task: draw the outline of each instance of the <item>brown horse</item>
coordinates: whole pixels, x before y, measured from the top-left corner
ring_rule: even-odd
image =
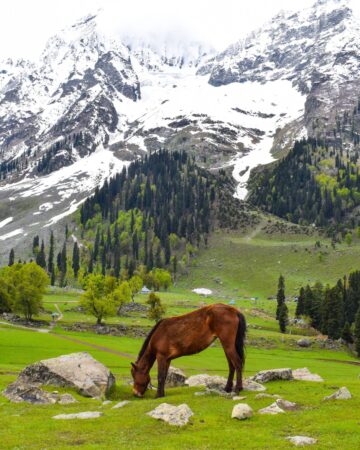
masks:
[[[158,380],[157,397],[163,397],[166,377],[171,360],[182,356],[196,354],[207,348],[218,337],[224,350],[229,366],[229,374],[225,390],[231,392],[233,385],[234,372],[236,371],[237,379],[235,390],[237,394],[242,388],[242,371],[244,364],[244,344],[246,329],[246,323],[243,314],[233,307],[222,304],[213,304],[180,316],[164,319],[157,323],[146,338],[138,356],[136,363],[132,363],[132,376],[134,380],[133,391],[136,396],[142,397],[151,381],[149,373],[156,359],[158,367]]]

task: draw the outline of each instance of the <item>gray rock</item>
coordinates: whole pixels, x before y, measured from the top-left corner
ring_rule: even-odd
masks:
[[[3,391],[3,395],[10,401],[14,403],[18,403],[25,402],[33,404],[55,404],[59,399],[59,395],[42,390],[39,383],[25,383],[20,380],[18,380],[11,384]]]
[[[331,395],[329,396],[324,397],[323,401],[324,400],[347,400],[352,398],[352,396],[349,390],[345,387],[341,387],[340,389]]]
[[[251,407],[247,404],[243,403],[239,403],[233,407],[232,413],[231,417],[236,419],[243,420],[249,418],[253,416],[253,411]]]
[[[200,386],[205,386],[209,388],[209,389],[213,389],[224,390],[227,380],[226,378],[219,376],[212,376],[205,374],[201,374],[197,375],[191,376],[186,380],[186,384],[191,387]]]
[[[301,446],[312,445],[318,442],[317,441],[317,440],[313,438],[304,436],[288,436],[290,437],[286,437],[286,439],[296,446]]]
[[[283,399],[277,399],[276,402],[275,402],[278,407],[286,411],[293,411],[298,409],[299,408],[297,404],[293,402],[288,401]]]
[[[233,396],[232,399],[234,401],[241,401],[246,399],[246,396]]]
[[[259,383],[250,379],[246,379],[243,383],[243,387],[244,391],[257,392],[265,391],[266,389],[266,387]]]
[[[206,391],[201,391],[199,392],[195,392],[194,395],[197,396],[202,396],[206,395]]]
[[[311,346],[312,344],[311,340],[306,338],[302,338],[297,341],[297,345],[300,347],[307,348]]]
[[[280,396],[275,394],[260,393],[256,395],[255,398],[255,399],[259,400],[258,399],[270,398],[274,398],[278,399],[282,398]]]
[[[178,426],[183,426],[187,424],[191,416],[194,414],[187,404],[182,404],[178,406],[171,405],[166,403],[162,403],[157,407],[153,410],[147,413],[149,416],[159,420],[163,420],[171,425]]]
[[[276,369],[264,370],[259,372],[255,375],[252,377],[250,377],[250,380],[260,383],[265,383],[270,381],[281,380],[291,380],[293,379],[292,370],[289,368],[279,368],[281,369]]]
[[[60,396],[59,404],[63,405],[77,403],[79,402],[70,394],[64,394]]]
[[[103,407],[104,406],[109,405],[113,402],[109,400],[106,400],[102,402]]]
[[[117,409],[121,408],[130,403],[130,401],[125,400],[123,401],[122,401],[113,406],[112,409]]]
[[[293,377],[295,380],[304,381],[318,382],[322,382],[324,381],[322,377],[317,374],[312,374],[309,370],[309,369],[305,367],[306,368],[301,368],[293,370],[292,373]]]
[[[284,413],[285,411],[278,406],[276,402],[265,408],[260,409],[258,412],[260,414],[266,414],[275,415],[280,413]]]
[[[86,397],[100,397],[107,394],[111,388],[115,383],[115,379],[112,373],[102,364],[87,353],[75,353],[41,361],[26,367],[20,374],[18,380],[25,384],[38,383],[44,385],[48,385],[74,388],[80,394]]]
[[[173,387],[184,386],[186,381],[186,377],[185,375],[180,369],[170,366],[168,372],[166,380],[166,386],[169,387]]]
[[[95,412],[85,412],[69,414],[62,414],[54,416],[53,415],[53,419],[60,420],[64,420],[83,419],[91,419],[98,418],[103,415],[103,413],[94,411]]]

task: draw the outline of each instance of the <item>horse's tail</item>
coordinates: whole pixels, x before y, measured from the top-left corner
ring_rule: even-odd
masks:
[[[244,315],[240,312],[238,312],[238,316],[239,320],[237,332],[236,337],[236,344],[235,344],[237,352],[241,360],[241,364],[243,369],[245,362],[245,348],[246,326],[246,321]]]

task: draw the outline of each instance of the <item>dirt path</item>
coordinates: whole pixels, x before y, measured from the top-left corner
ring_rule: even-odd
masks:
[[[43,333],[49,333],[50,329],[46,328],[47,329],[41,328],[33,328],[20,325],[12,324],[14,323],[0,321],[0,325],[5,325],[16,328],[31,331]]]
[[[68,341],[87,346],[97,350],[112,354],[123,357],[129,359],[134,359],[134,355],[133,355],[115,350],[108,348],[104,346],[101,346],[84,341],[80,339],[75,338],[51,332],[51,335]]]
[[[256,235],[260,232],[263,227],[265,223],[266,222],[262,221],[246,236],[246,240],[248,241],[252,241],[251,240],[256,237]]]

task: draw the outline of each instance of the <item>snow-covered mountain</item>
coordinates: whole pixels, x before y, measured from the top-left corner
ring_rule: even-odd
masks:
[[[76,209],[95,187],[138,156],[161,147],[185,149],[195,155],[200,164],[210,168],[233,167],[234,178],[240,183],[236,194],[242,198],[246,195],[246,183],[252,167],[273,160],[271,150],[277,151],[290,146],[294,139],[307,134],[314,134],[322,127],[329,127],[337,113],[357,101],[358,79],[360,59],[359,24],[345,0],[318,0],[313,7],[298,13],[281,13],[262,28],[218,55],[207,44],[179,39],[176,35],[161,36],[148,34],[141,37],[108,32],[100,25],[101,13],[88,16],[50,38],[38,62],[6,60],[0,63],[0,199],[0,229],[1,253],[7,254],[9,247],[21,244],[26,236],[47,231]]]

